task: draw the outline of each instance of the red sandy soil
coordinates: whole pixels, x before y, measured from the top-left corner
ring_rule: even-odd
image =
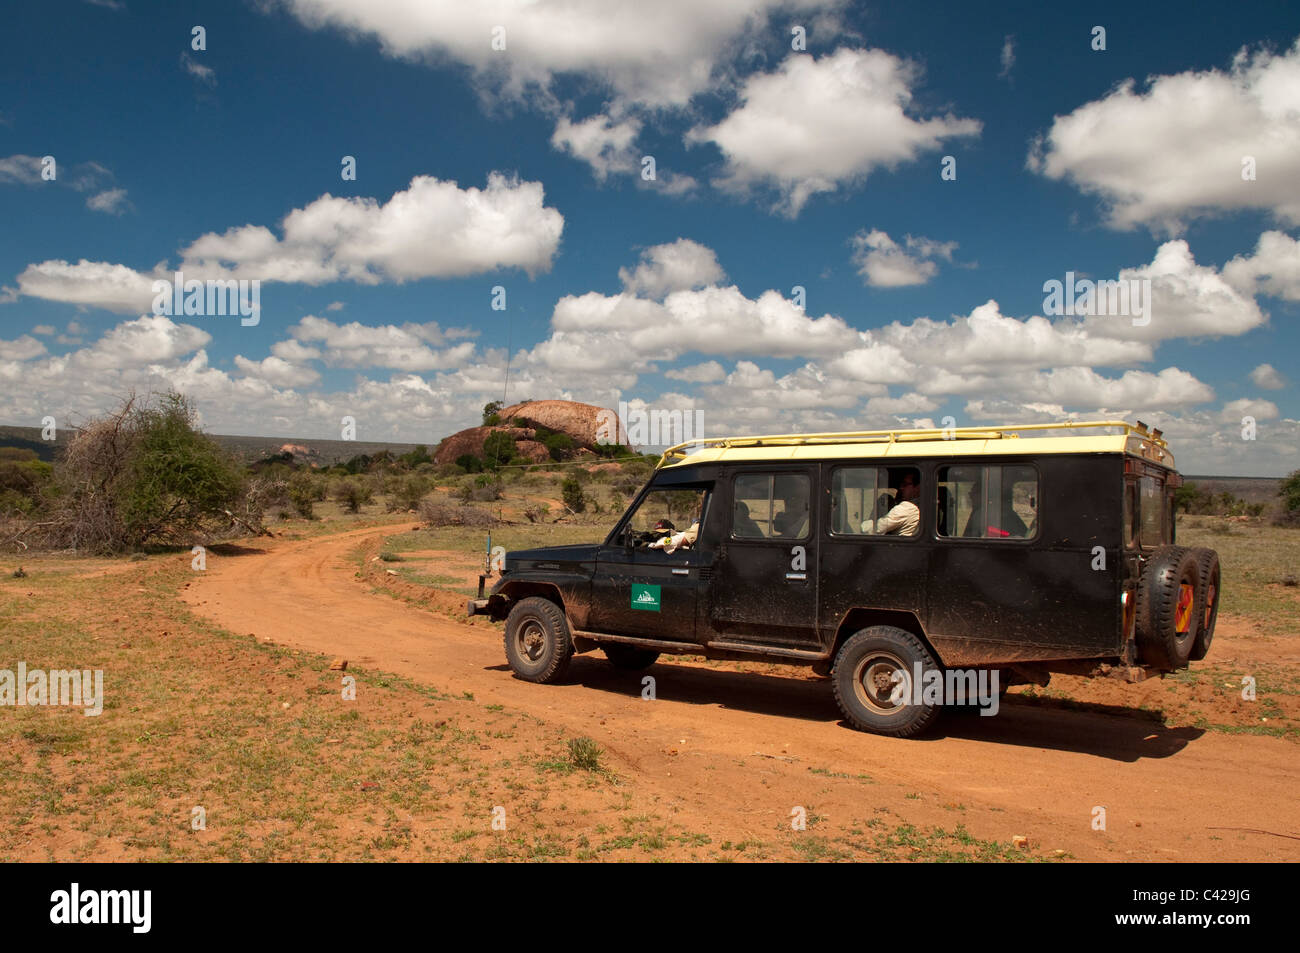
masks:
[[[611,768],[630,779],[641,794],[686,816],[747,818],[768,831],[790,808],[817,796],[825,833],[875,811],[888,811],[915,824],[965,825],[974,837],[1004,842],[1020,834],[1045,855],[1060,850],[1079,860],[1300,860],[1300,748],[1291,740],[1173,726],[1137,706],[1163,703],[1198,686],[1163,683],[1066,682],[1079,708],[1010,696],[997,717],[948,718],[934,737],[900,741],[850,730],[840,719],[827,681],[801,668],[664,659],[648,671],[657,679],[657,701],[641,699],[641,674],[616,671],[599,652],[575,657],[566,684],[537,686],[514,679],[505,663],[500,626],[448,618],[447,593],[422,607],[375,590],[372,573],[356,574],[387,535],[410,528],[406,524],[357,530],[309,540],[259,540],[228,556],[210,551],[206,571],[181,592],[194,610],[230,630],[410,677],[456,695],[469,691],[479,703],[504,705],[597,740],[607,750]],[[1244,621],[1222,617],[1209,663],[1265,656],[1273,663],[1295,660],[1296,651],[1287,641],[1260,639]],[[819,785],[817,774],[868,775],[872,782],[837,794]],[[1106,807],[1107,830],[1092,830],[1093,806]],[[1234,723],[1216,710],[1211,722]]]

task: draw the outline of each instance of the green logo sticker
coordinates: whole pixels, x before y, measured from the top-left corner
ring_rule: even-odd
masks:
[[[661,589],[660,585],[633,584],[631,591],[631,608],[659,612],[661,607]]]

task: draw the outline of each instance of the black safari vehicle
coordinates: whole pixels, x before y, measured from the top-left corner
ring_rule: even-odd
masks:
[[[1119,421],[1043,425],[701,439],[666,450],[652,477],[602,544],[558,546],[509,553],[491,592],[469,602],[468,612],[506,621],[505,648],[510,667],[519,678],[546,683],[561,678],[573,654],[599,649],[620,669],[646,669],[663,653],[808,665],[830,679],[845,720],[860,729],[896,736],[912,736],[931,724],[944,705],[896,690],[902,674],[996,669],[1000,684],[1045,683],[1052,672],[1125,678],[1131,681],[1181,668],[1205,656],[1212,640],[1220,592],[1219,559],[1213,550],[1175,546],[1173,493],[1181,481],[1160,431]]]

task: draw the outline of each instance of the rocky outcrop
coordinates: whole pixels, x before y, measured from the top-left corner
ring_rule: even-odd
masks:
[[[536,431],[530,428],[510,426],[482,426],[463,430],[444,439],[433,454],[436,464],[454,463],[458,457],[464,455],[481,456],[485,441],[489,435],[495,432],[506,432],[516,440],[516,447],[520,454],[538,460],[549,459],[549,454],[546,448],[535,440]],[[538,456],[535,448],[539,448],[542,455]]]
[[[609,424],[617,419],[612,412],[600,407],[579,402],[562,400],[540,400],[511,405],[498,412],[500,419],[505,423],[529,421],[554,431],[567,433],[579,447],[593,448],[603,435],[602,424],[606,430],[613,431],[614,427]],[[607,442],[627,443],[625,430],[616,436],[612,431],[608,435]],[[620,423],[618,429],[623,431]]]
[[[552,431],[567,434],[574,442],[574,454],[587,455],[605,436],[605,430],[619,429],[619,443],[626,443],[626,434],[612,412],[596,406],[578,402],[559,400],[524,401],[498,411],[500,425],[469,428],[445,438],[434,453],[434,459],[437,464],[453,463],[463,455],[481,456],[485,440],[494,432],[508,432],[516,441],[516,449],[520,455],[536,462],[551,460],[548,449],[537,437],[536,425]]]

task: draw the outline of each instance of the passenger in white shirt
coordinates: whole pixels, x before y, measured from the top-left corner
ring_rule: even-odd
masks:
[[[903,476],[897,495],[898,501],[883,518],[875,520],[863,520],[861,527],[862,533],[876,535],[915,535],[919,530],[920,510],[914,501],[919,495],[918,478],[910,471]]]

